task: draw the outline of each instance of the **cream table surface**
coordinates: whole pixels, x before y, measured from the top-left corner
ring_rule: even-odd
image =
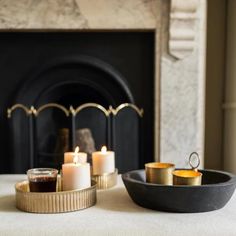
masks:
[[[68,235],[139,235],[208,235],[206,236],[215,235],[236,235],[236,195],[235,193],[229,203],[222,209],[216,211],[205,213],[187,214],[167,213],[150,210],[140,207],[131,201],[119,175],[119,182],[117,186],[108,190],[99,190],[97,196],[97,204],[90,208],[76,212],[57,214],[38,214],[22,212],[16,209],[15,204],[15,195],[14,184],[18,181],[26,179],[26,175],[0,175],[0,236],[9,235]]]

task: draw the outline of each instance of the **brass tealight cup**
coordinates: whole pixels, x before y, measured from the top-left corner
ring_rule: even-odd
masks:
[[[199,172],[194,170],[175,170],[173,173],[173,184],[176,185],[201,185],[202,175],[203,174]]]
[[[173,184],[173,180],[172,173],[174,171],[175,167],[175,165],[171,163],[151,162],[153,163],[149,163],[145,164],[146,180],[146,182],[150,183],[167,185],[171,185]]]
[[[202,173],[197,170],[198,167],[200,163],[200,160],[198,154],[195,152],[191,153],[191,154],[189,158],[189,163],[192,168],[193,169],[186,170],[188,169],[177,170],[173,171],[173,184],[176,185],[189,185],[194,186],[201,185],[202,179]],[[192,163],[192,159],[195,155],[197,158],[197,165],[194,166]]]

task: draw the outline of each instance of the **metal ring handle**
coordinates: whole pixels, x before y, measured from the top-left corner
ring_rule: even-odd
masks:
[[[200,160],[199,155],[197,152],[192,152],[189,157],[189,164],[192,168],[193,169],[197,169],[198,168],[200,164]],[[197,164],[198,165],[194,166],[193,161],[193,157],[196,156],[197,158]]]

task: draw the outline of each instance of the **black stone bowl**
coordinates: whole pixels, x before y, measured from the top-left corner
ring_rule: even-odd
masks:
[[[203,174],[202,179],[202,186],[171,186],[155,184],[146,183],[145,174],[145,170],[134,170],[121,175],[126,188],[130,196],[135,203],[143,207],[155,210],[184,213],[191,213],[213,211],[222,208],[230,199],[236,187],[236,176],[226,172],[211,170],[198,170]]]

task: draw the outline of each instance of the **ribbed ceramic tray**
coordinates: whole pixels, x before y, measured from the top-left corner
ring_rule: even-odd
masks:
[[[117,183],[117,181],[118,169],[115,169],[115,172],[111,173],[106,173],[102,175],[92,175],[92,179],[97,183],[97,188],[100,189],[107,189],[112,187],[116,185]]]
[[[212,170],[208,170],[199,170],[202,174],[202,185],[198,186],[174,185],[171,186],[158,184],[146,183],[145,170],[137,170],[128,172],[122,175],[123,181],[130,196],[134,202],[143,207],[158,210],[172,212],[178,212],[189,213],[213,211],[222,208],[229,201],[234,192],[236,185],[236,176],[227,172]]]
[[[23,211],[37,213],[59,213],[75,211],[87,208],[95,205],[96,201],[96,184],[93,180],[91,187],[85,189],[69,191],[47,192],[43,193],[39,192],[29,192],[29,185],[28,181],[18,182],[15,186],[16,196],[16,207]]]

